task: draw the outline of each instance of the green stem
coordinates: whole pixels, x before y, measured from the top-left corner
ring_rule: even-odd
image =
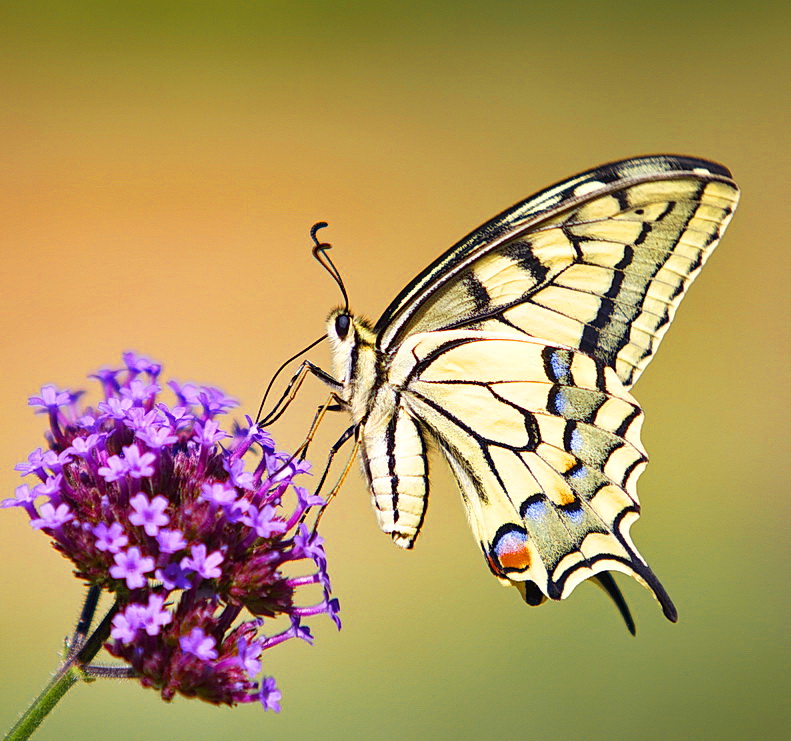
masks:
[[[67,691],[83,677],[80,670],[75,664],[58,671],[53,678],[5,737],[5,741],[19,741],[28,739]]]
[[[23,741],[29,738],[68,690],[78,682],[87,679],[82,667],[92,660],[110,635],[112,617],[118,612],[118,605],[116,602],[78,653],[68,657],[63,665],[5,737],[5,741]]]

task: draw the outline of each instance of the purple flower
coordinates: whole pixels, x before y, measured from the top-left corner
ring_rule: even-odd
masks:
[[[228,434],[219,429],[219,422],[213,420],[209,420],[204,424],[197,422],[194,427],[194,432],[193,439],[200,444],[206,447],[211,447],[224,438],[228,437]]]
[[[313,494],[303,487],[299,486],[293,486],[294,490],[301,506],[308,508],[314,506],[322,507],[326,502],[322,497]]]
[[[215,482],[205,484],[202,486],[200,495],[202,499],[222,506],[233,504],[237,499],[237,494],[235,489],[222,483]]]
[[[340,612],[340,604],[338,599],[331,599],[327,601],[327,612],[328,614],[335,624],[338,630],[341,630],[342,624],[338,613]]]
[[[100,381],[108,396],[118,390],[118,384],[116,380],[117,376],[121,373],[122,370],[106,368],[102,368],[94,373],[89,375],[89,378],[93,378]]]
[[[40,396],[33,396],[29,398],[28,403],[31,406],[40,406],[45,410],[54,410],[61,406],[65,406],[70,404],[73,399],[69,391],[58,391],[54,385],[46,385],[41,388]]]
[[[132,380],[127,388],[120,388],[119,392],[123,398],[129,399],[136,403],[144,403],[157,395],[162,390],[157,384],[145,384],[139,380]]]
[[[133,407],[133,403],[131,399],[121,399],[114,397],[110,397],[107,401],[98,404],[98,408],[107,418],[120,420],[124,420],[127,416],[129,410]]]
[[[212,387],[204,386],[199,389],[198,394],[198,399],[204,408],[204,414],[207,416],[212,416],[216,414],[222,414],[237,405],[236,400],[231,397],[226,396],[222,391]]]
[[[125,425],[135,430],[145,430],[159,421],[159,415],[156,410],[147,411],[141,407],[137,406],[129,409],[128,413],[123,421]]]
[[[26,505],[31,505],[39,495],[38,487],[34,487],[32,491],[27,484],[23,484],[15,488],[15,497],[2,500],[0,507],[5,508],[20,506],[26,507]]]
[[[92,528],[91,532],[96,536],[96,541],[95,545],[98,550],[116,554],[130,542],[128,538],[124,533],[123,527],[119,522],[114,522],[109,527],[104,523],[100,523]]]
[[[162,403],[157,407],[160,412],[168,421],[173,430],[177,430],[182,429],[194,423],[195,419],[193,414],[188,406],[176,406],[169,410]]]
[[[201,388],[191,383],[181,384],[175,381],[169,381],[168,385],[173,391],[182,405],[189,407],[200,403],[199,394]]]
[[[270,453],[275,450],[275,444],[271,435],[266,431],[260,428],[255,424],[250,416],[245,415],[245,419],[248,425],[248,428],[238,428],[235,433],[236,435],[259,445]]]
[[[157,535],[159,528],[167,524],[170,520],[169,516],[163,512],[168,506],[168,501],[164,496],[158,495],[151,500],[143,493],[139,493],[130,499],[130,505],[135,511],[129,515],[129,520],[133,525],[144,527],[146,534],[153,537]]]
[[[147,581],[145,574],[154,570],[154,559],[149,557],[143,557],[138,547],[131,547],[125,552],[119,552],[114,555],[116,565],[110,567],[110,574],[117,579],[125,579],[128,589],[137,589],[146,585]]]
[[[19,463],[14,468],[23,476],[31,474],[39,475],[43,479],[45,478],[44,469],[48,468],[56,472],[60,470],[63,464],[68,462],[70,458],[68,449],[59,454],[52,450],[48,450],[43,453],[41,448],[38,448],[30,454],[26,463]]]
[[[265,710],[272,710],[277,713],[281,711],[280,702],[282,694],[276,686],[274,677],[264,677],[261,684],[259,698]]]
[[[223,466],[228,473],[234,486],[244,489],[250,490],[254,488],[254,479],[253,474],[244,470],[244,461],[240,459],[231,460],[226,458],[223,462]]]
[[[299,616],[292,616],[292,625],[291,630],[294,637],[299,638],[310,645],[313,645],[314,639],[308,626],[302,625]]]
[[[169,427],[161,426],[157,427],[150,427],[138,430],[137,437],[143,441],[148,447],[156,449],[171,445],[178,441],[178,437],[174,435]]]
[[[141,610],[141,625],[149,636],[154,636],[159,634],[162,627],[172,622],[172,615],[168,610],[163,607],[166,598],[157,594],[151,594],[148,601],[148,605]]]
[[[148,452],[141,454],[138,445],[134,444],[123,448],[124,455],[128,469],[129,475],[136,479],[153,476],[155,470],[151,464],[156,460],[156,454]]]
[[[27,462],[19,463],[13,469],[19,471],[22,476],[35,473],[43,469],[47,465],[44,459],[44,454],[41,448],[36,448],[33,452],[29,454]],[[47,451],[48,453],[53,454],[53,451]],[[57,458],[57,454],[53,455]]]
[[[249,426],[248,431],[248,436],[250,437],[264,449],[270,451],[274,451],[276,446],[274,440],[270,434],[253,423],[251,417],[245,416]]]
[[[52,498],[56,498],[60,495],[63,476],[60,474],[47,477],[45,482],[36,486],[35,488],[38,495],[47,496]]]
[[[139,629],[142,627],[143,612],[140,605],[136,604],[131,604],[123,611],[114,616],[112,621],[111,638],[119,641],[125,644],[131,643],[135,638]]]
[[[255,530],[257,535],[262,538],[267,538],[284,533],[288,529],[286,523],[276,518],[276,512],[275,508],[269,505],[265,505],[260,511],[254,505],[249,508],[246,523]]]
[[[238,658],[248,675],[253,678],[261,671],[261,662],[259,658],[263,650],[263,644],[258,641],[248,642],[245,637],[240,637],[237,644],[238,652]]]
[[[117,455],[111,455],[107,461],[107,465],[99,468],[98,473],[108,483],[116,482],[125,478],[129,470],[126,461]]]
[[[183,568],[177,563],[171,562],[163,569],[157,569],[154,576],[161,581],[166,590],[170,591],[178,589],[189,589],[192,585],[188,577],[189,571]]]
[[[205,661],[216,659],[219,655],[215,649],[216,640],[210,636],[206,636],[204,632],[201,628],[197,627],[192,629],[189,635],[183,636],[179,639],[179,644],[183,652],[191,654]]]
[[[187,543],[181,531],[168,529],[161,529],[156,535],[156,539],[161,553],[172,554],[187,547]]]
[[[207,547],[203,544],[192,546],[190,557],[185,557],[181,560],[180,564],[183,569],[188,569],[196,572],[202,577],[208,579],[219,578],[222,574],[219,564],[223,562],[224,558],[223,554],[218,551],[213,552],[207,556]]]
[[[128,370],[137,374],[142,373],[146,373],[154,379],[161,373],[162,365],[153,361],[146,357],[130,351],[122,354],[122,359]]]
[[[283,481],[287,481],[300,474],[310,472],[311,464],[305,460],[298,460],[288,454],[281,453],[277,453],[269,459],[269,465],[270,477],[273,483],[277,483]]]
[[[248,499],[239,499],[225,510],[225,514],[229,522],[234,524],[238,522],[243,522],[249,526],[249,519],[247,514],[253,506]]]
[[[311,533],[304,524],[300,524],[298,533],[294,536],[294,548],[307,557],[316,560],[321,560],[325,559],[325,554],[323,546],[323,538],[316,533]]]
[[[97,372],[103,397],[96,407],[78,408],[79,394],[45,387],[32,404],[48,411],[48,447],[35,449],[15,470],[35,479],[18,487],[14,498],[2,500],[3,509],[23,508],[35,529],[46,533],[57,550],[72,562],[78,579],[112,592],[119,605],[105,649],[132,668],[144,686],[156,689],[167,702],[178,694],[226,705],[259,701],[268,709],[279,709],[280,693],[272,679],[260,677],[263,653],[290,639],[313,640],[305,619],[324,613],[338,624],[338,601],[332,598],[321,537],[299,523],[312,509],[326,506],[323,499],[298,484],[310,465],[276,449],[272,437],[247,418],[246,430],[232,423],[230,436],[215,419],[234,405],[232,399],[216,389],[192,384],[167,384],[176,393],[176,406],[160,400],[159,363],[129,352],[122,368]],[[264,639],[260,633],[282,615],[291,626]],[[323,600],[308,607],[301,590],[321,587]],[[36,510],[35,501],[40,494],[51,498]],[[296,496],[285,496],[290,487]]]
[[[68,522],[75,518],[70,509],[65,503],[54,507],[51,503],[46,503],[40,506],[40,517],[32,520],[30,524],[35,529],[50,529],[55,530],[60,528]]]
[[[67,451],[84,458],[88,456],[92,450],[96,447],[100,440],[100,435],[96,434],[92,434],[86,437],[76,437],[72,439],[71,444]]]

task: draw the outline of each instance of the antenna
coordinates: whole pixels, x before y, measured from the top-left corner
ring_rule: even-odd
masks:
[[[349,312],[349,299],[342,279],[338,270],[327,253],[332,247],[330,243],[319,242],[316,235],[319,230],[328,226],[328,222],[318,222],[311,227],[310,235],[315,244],[312,250],[313,256],[332,277],[335,281],[340,289],[345,303],[344,310],[345,314]]]
[[[345,303],[344,312],[349,313],[349,301],[345,287],[339,272],[327,253],[332,248],[329,243],[320,242],[316,236],[318,231],[328,226],[328,222],[318,222],[311,227],[310,234],[315,246],[311,249],[313,256],[331,276],[339,287]],[[326,334],[322,336],[282,363],[275,372],[268,384],[259,407],[256,423],[260,420],[268,396],[277,378],[284,369],[292,362],[326,339]]]

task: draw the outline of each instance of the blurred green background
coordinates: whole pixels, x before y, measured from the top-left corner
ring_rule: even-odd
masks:
[[[219,709],[181,698],[169,705],[135,683],[99,683],[74,689],[39,733],[39,739],[338,738],[734,739],[787,737],[787,585],[782,582],[788,521],[788,171],[787,13],[781,3],[453,2],[290,2],[3,3],[0,7],[0,212],[3,439],[0,448],[0,493],[8,497],[19,482],[12,466],[42,442],[43,418],[32,416],[25,399],[47,381],[78,388],[86,375],[130,347],[164,361],[169,376],[219,385],[252,411],[275,365],[322,332],[325,313],[338,299],[336,289],[309,256],[308,227],[324,218],[356,310],[376,317],[403,284],[450,244],[495,213],[541,187],[606,160],[659,151],[699,155],[727,163],[744,190],[743,202],[722,244],[688,297],[657,358],[634,391],[647,413],[643,439],[653,460],[641,482],[643,518],[633,529],[636,542],[679,606],[680,622],[668,624],[647,592],[626,577],[620,580],[639,622],[634,640],[599,590],[583,584],[567,602],[530,609],[492,579],[467,528],[455,488],[439,460],[425,529],[414,553],[402,552],[378,531],[360,477],[353,476],[323,522],[334,586],[343,606],[344,630],[338,635],[328,620],[315,620],[316,646],[286,645],[266,656],[285,697],[279,717],[255,707]],[[0,515],[2,610],[0,614],[0,725],[7,726],[46,681],[83,593],[64,562],[16,510]],[[283,445],[296,445],[325,389],[309,382],[301,404],[273,433]],[[335,419],[326,429],[325,444],[344,427]],[[326,366],[326,347],[311,356]]]

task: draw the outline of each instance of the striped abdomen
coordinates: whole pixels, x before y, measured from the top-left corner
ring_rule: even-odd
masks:
[[[399,404],[399,394],[390,388],[380,389],[372,412],[361,426],[360,443],[362,461],[379,525],[383,531],[390,534],[396,544],[404,548],[411,548],[422,526],[427,505],[428,491],[427,445],[424,432],[417,423]]]

